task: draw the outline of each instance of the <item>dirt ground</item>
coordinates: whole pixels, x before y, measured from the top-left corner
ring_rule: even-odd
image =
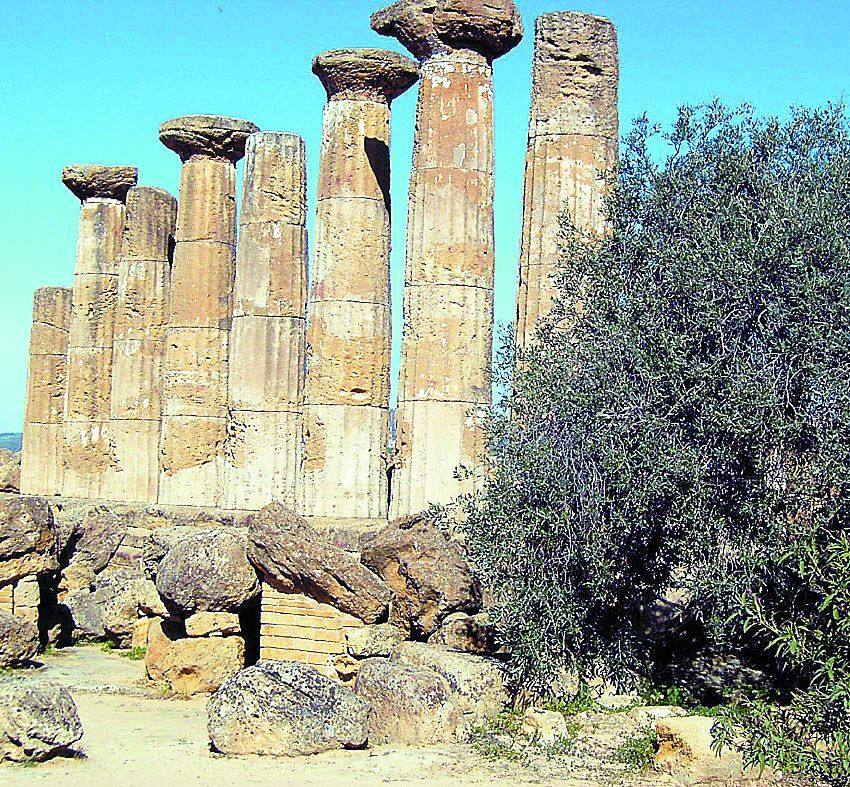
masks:
[[[76,702],[85,732],[81,745],[84,756],[28,766],[0,765],[0,785],[110,785],[163,787],[193,785],[318,785],[426,784],[433,785],[486,784],[630,785],[671,785],[675,782],[664,777],[607,773],[594,775],[583,766],[547,761],[543,767],[500,760],[489,761],[471,746],[414,748],[380,747],[364,751],[339,751],[308,757],[280,759],[254,756],[235,759],[210,752],[206,729],[206,698],[169,699],[145,682],[142,663],[91,647],[68,649],[44,658],[45,665],[37,676],[68,686]]]

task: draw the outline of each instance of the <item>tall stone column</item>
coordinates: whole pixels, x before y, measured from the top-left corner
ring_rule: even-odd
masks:
[[[304,141],[293,133],[259,132],[248,137],[238,250],[236,260],[235,301],[230,350],[229,381],[230,421],[227,449],[227,478],[225,508],[257,510],[274,501],[295,509],[297,501],[297,481],[301,455],[307,299],[306,152]]]
[[[517,346],[526,346],[533,340],[538,322],[550,314],[556,289],[551,276],[568,260],[560,261],[559,244],[560,217],[565,211],[579,231],[598,236],[606,231],[605,205],[607,176],[618,160],[618,50],[616,29],[609,20],[580,12],[543,14],[536,20],[532,94],[525,176],[522,239],[520,255],[516,329]]]
[[[228,347],[232,313],[236,249],[236,162],[243,157],[247,136],[259,129],[248,121],[216,116],[185,116],[165,122],[160,128],[160,141],[180,156],[182,164],[174,255],[168,303],[163,396],[159,503],[219,506],[223,497],[227,417]]]
[[[30,337],[21,469],[21,493],[35,495],[56,495],[62,493],[63,447],[63,425],[67,379],[67,355],[72,296],[72,289],[48,287],[36,290],[33,303],[33,319]]]
[[[128,190],[137,182],[137,169],[130,167],[106,167],[98,165],[73,165],[62,172],[63,183],[82,201],[80,218],[68,345],[68,374],[64,430],[64,456],[63,495],[67,497],[102,498],[106,492],[106,478],[115,461],[109,430],[114,329],[118,286],[120,253],[125,219],[125,201]]]
[[[391,354],[390,249],[390,107],[392,100],[412,86],[418,78],[417,63],[397,53],[373,49],[351,49],[330,51],[314,59],[313,70],[325,86],[329,100],[325,108],[319,179],[314,266],[311,285],[307,387],[305,406],[304,511],[307,515],[364,518],[386,518],[388,503],[386,458],[389,436],[390,358]]]
[[[108,475],[108,497],[113,500],[150,503],[156,503],[159,481],[159,443],[161,427],[162,376],[165,347],[165,325],[171,258],[174,241],[177,201],[167,192],[153,187],[137,187],[129,190],[118,284],[118,301],[113,349],[113,364],[110,431],[115,453],[115,465]]]
[[[372,16],[372,27],[379,33],[396,37],[421,62],[421,81],[418,101],[408,220],[404,299],[404,326],[397,424],[396,461],[392,484],[391,517],[414,514],[434,503],[445,503],[473,487],[483,445],[479,416],[491,401],[490,373],[493,331],[494,244],[493,209],[494,186],[492,61],[512,49],[523,37],[520,18],[512,0],[400,0]]]

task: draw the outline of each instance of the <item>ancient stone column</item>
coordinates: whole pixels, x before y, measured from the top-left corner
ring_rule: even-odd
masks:
[[[33,303],[33,319],[30,337],[28,370],[21,464],[21,494],[42,495],[57,495],[62,493],[63,448],[63,425],[67,377],[67,360],[68,336],[71,314],[72,289],[48,287],[36,290]]]
[[[605,203],[607,179],[618,158],[618,50],[616,29],[609,20],[580,12],[542,14],[536,21],[532,95],[525,176],[522,239],[520,255],[516,329],[517,346],[526,346],[534,337],[539,320],[549,315],[556,289],[551,276],[568,260],[559,260],[560,216],[566,212],[579,231],[598,236],[606,231]]]
[[[433,503],[445,503],[473,487],[482,448],[481,413],[491,401],[490,369],[492,352],[494,261],[493,197],[494,193],[492,61],[514,47],[522,37],[521,21],[512,0],[401,0],[373,15],[372,26],[378,33],[394,36],[421,61],[421,72],[408,217],[404,302],[404,326],[397,423],[396,462],[392,484],[391,517],[413,514]]]
[[[128,192],[126,203],[127,207],[118,284],[118,300],[114,340],[110,431],[114,449],[115,465],[108,473],[108,497],[113,500],[150,503],[156,503],[159,483],[159,444],[161,427],[162,375],[165,346],[166,307],[177,209],[177,201],[167,192],[153,187],[135,187]]]
[[[120,254],[125,218],[125,199],[128,191],[137,181],[137,169],[130,167],[105,167],[98,165],[74,165],[65,169],[62,175],[63,182],[82,201],[68,343],[68,374],[64,430],[65,441],[64,454],[63,495],[67,497],[100,498],[105,497],[107,472],[115,465],[109,430],[114,327],[117,298]]]
[[[305,406],[304,514],[321,517],[386,518],[388,505],[387,470],[389,415],[391,335],[390,269],[390,107],[392,100],[416,83],[418,64],[398,53],[373,49],[349,49],[328,52],[315,58],[312,69],[325,86],[329,100],[325,108],[319,179],[315,253],[311,284],[307,386]]]
[[[160,503],[217,506],[222,502],[227,421],[228,346],[232,313],[236,249],[236,162],[243,157],[247,136],[258,130],[254,123],[220,116],[187,116],[165,122],[160,128],[160,141],[180,156],[182,164],[174,255],[168,303],[164,375],[159,498]]]
[[[238,250],[236,260],[235,300],[230,349],[229,382],[230,422],[227,449],[227,478],[225,508],[257,510],[276,500],[294,510],[297,502],[296,490],[301,451],[306,330],[307,269],[306,190],[306,151],[304,141],[293,133],[259,132],[248,137]]]

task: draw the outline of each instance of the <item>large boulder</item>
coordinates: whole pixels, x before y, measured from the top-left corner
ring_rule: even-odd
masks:
[[[445,680],[433,670],[378,658],[371,658],[362,662],[357,673],[355,692],[372,706],[369,722],[369,743],[387,743],[409,745],[430,745],[462,742],[467,738],[468,728],[464,715],[453,701]]]
[[[67,690],[57,685],[14,677],[0,679],[0,761],[24,762],[29,761],[42,761],[54,756],[73,754],[73,748],[84,734],[75,703]]]
[[[199,612],[186,619],[185,624],[186,632],[189,637],[229,636],[238,635],[241,630],[240,620],[238,614],[221,612]]]
[[[690,785],[739,784],[749,783],[774,784],[774,775],[768,768],[764,771],[753,769],[745,770],[741,753],[736,750],[724,749],[719,755],[713,748],[712,728],[715,720],[709,717],[686,716],[663,718],[657,722],[658,750],[654,759],[656,768]]]
[[[471,616],[460,613],[454,613],[446,618],[440,627],[428,639],[429,644],[441,645],[451,650],[479,655],[492,655],[500,651],[500,645],[495,627],[489,621],[486,612]]]
[[[155,620],[149,625],[145,658],[146,672],[151,680],[165,682],[175,692],[185,695],[214,692],[229,678],[235,675],[245,666],[245,644],[243,639],[237,636],[212,638],[186,638],[179,625],[173,622]]]
[[[15,582],[24,577],[57,570],[58,564],[54,522],[50,507],[44,499],[36,497],[5,497],[0,500],[0,584]]]
[[[496,717],[509,702],[504,665],[496,660],[450,650],[444,647],[418,642],[404,642],[396,648],[392,658],[400,662],[430,669],[443,677],[448,685],[452,699],[465,714],[477,719]]]
[[[62,515],[63,543],[63,564],[61,587],[62,591],[74,591],[90,587],[97,575],[105,570],[117,551],[124,537],[126,529],[120,516],[107,505],[99,505],[76,508]]]
[[[397,646],[406,639],[405,632],[398,628],[389,624],[377,624],[366,626],[346,629],[345,635],[346,649],[349,655],[359,659],[374,657],[389,657]]]
[[[247,538],[236,529],[208,528],[189,535],[173,544],[159,563],[156,580],[156,587],[169,609],[183,616],[191,615],[199,611],[235,611],[260,594],[260,586],[256,572],[247,559]]]
[[[208,729],[211,741],[216,750],[226,754],[262,754],[284,756],[308,755],[335,749],[363,748],[367,742],[370,705],[338,682],[325,677],[308,665],[297,662],[263,660],[232,677],[213,695],[208,706]]]
[[[363,545],[361,557],[363,564],[380,576],[394,592],[390,613],[390,622],[425,638],[433,633],[447,616],[456,612],[476,613],[481,607],[481,592],[466,561],[462,548],[425,517],[412,517],[391,523],[377,533]]]
[[[137,622],[143,617],[160,617],[168,614],[153,582],[147,579],[137,578],[129,581],[122,587],[116,588],[117,593],[106,599],[102,606],[101,619],[104,634],[119,647],[126,648],[132,646],[133,637]]]
[[[200,528],[184,525],[178,525],[169,527],[162,527],[152,531],[145,540],[142,548],[144,573],[150,580],[155,580],[158,572],[158,566],[170,548],[190,536],[198,533]]]
[[[20,493],[21,457],[20,451],[4,459],[0,456],[0,492],[7,493]]]
[[[284,592],[302,592],[321,602],[329,604],[367,623],[375,623],[385,614],[392,593],[385,583],[358,561],[356,556],[334,545],[326,535],[310,526],[305,520],[278,504],[273,504],[260,511],[249,524],[249,558],[272,586]]]
[[[37,654],[39,646],[39,633],[37,627],[31,622],[7,613],[0,611],[0,668],[10,667],[28,662]]]

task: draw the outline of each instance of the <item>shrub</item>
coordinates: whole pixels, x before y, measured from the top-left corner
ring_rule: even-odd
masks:
[[[643,118],[625,140],[612,206],[610,238],[590,240],[565,223],[559,304],[531,347],[516,355],[508,340],[494,365],[503,396],[490,417],[486,480],[481,493],[464,501],[469,552],[492,597],[491,612],[513,652],[512,665],[522,688],[543,694],[565,670],[627,683],[647,671],[649,654],[643,628],[646,612],[665,589],[675,586],[685,593],[716,642],[732,642],[743,633],[742,596],[761,604],[769,620],[787,624],[790,609],[813,610],[818,598],[803,575],[794,575],[785,558],[794,544],[826,545],[846,529],[850,470],[850,136],[843,107],[794,111],[787,122],[758,118],[746,107],[732,112],[717,104],[683,109],[668,135]]]

